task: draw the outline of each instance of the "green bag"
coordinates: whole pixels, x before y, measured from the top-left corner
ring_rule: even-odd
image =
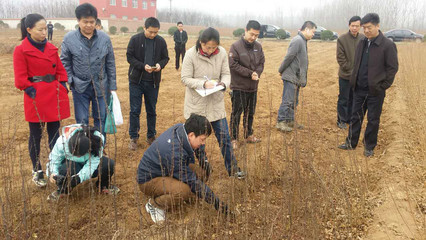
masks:
[[[105,124],[105,133],[108,134],[113,134],[117,132],[117,129],[115,123],[113,111],[113,97],[111,94],[110,98],[110,102],[107,109],[107,114]]]

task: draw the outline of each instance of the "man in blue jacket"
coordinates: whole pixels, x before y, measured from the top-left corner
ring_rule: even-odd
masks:
[[[169,60],[167,45],[164,39],[158,33],[160,26],[158,19],[151,17],[145,20],[144,32],[132,36],[128,45],[127,52],[127,60],[130,65],[128,73],[129,81],[130,104],[129,135],[131,140],[129,146],[130,150],[136,150],[140,127],[140,116],[142,104],[142,97],[144,97],[147,123],[147,143],[150,144],[155,140],[156,132],[156,107],[161,77],[161,72],[167,64]]]
[[[108,35],[101,31],[97,31],[95,27],[97,16],[97,11],[95,7],[87,2],[78,6],[75,11],[78,21],[79,29],[70,32],[65,35],[61,48],[61,60],[68,74],[68,82],[72,91],[74,104],[76,123],[89,124],[89,110],[90,102],[92,102],[92,115],[94,119],[94,125],[104,133],[104,127],[106,116],[106,110],[107,100],[111,91],[117,90],[116,81],[116,74],[115,61],[112,44]]]
[[[147,212],[150,213],[152,220],[157,223],[165,220],[165,211],[179,207],[185,201],[189,200],[193,193],[198,197],[203,199],[207,202],[214,205],[215,209],[220,211],[226,215],[230,213],[227,204],[221,201],[204,182],[207,181],[211,171],[210,166],[205,158],[200,158],[198,166],[195,163],[195,158],[196,152],[205,142],[207,138],[212,132],[212,128],[207,118],[195,114],[191,114],[184,124],[177,124],[170,128],[157,139],[152,144],[145,152],[139,164],[137,174],[137,180],[141,191],[146,195],[151,197],[145,207]]]

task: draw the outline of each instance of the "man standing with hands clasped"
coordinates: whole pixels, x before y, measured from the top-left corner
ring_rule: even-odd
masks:
[[[353,16],[349,21],[349,31],[338,38],[337,43],[337,51],[336,55],[337,61],[339,65],[339,92],[337,106],[337,126],[342,129],[346,129],[346,124],[350,124],[350,120],[352,111],[352,103],[353,93],[349,81],[353,69],[355,54],[355,50],[359,42],[364,36],[363,34],[359,32],[361,25],[361,18],[358,16]]]
[[[392,85],[399,66],[398,61],[396,45],[390,40],[386,38],[380,30],[380,19],[377,13],[369,13],[362,18],[361,23],[364,30],[365,37],[358,44],[355,54],[354,68],[350,80],[350,85],[354,88],[353,101],[353,110],[348,135],[344,144],[338,147],[345,150],[353,149],[357,146],[365,113],[368,111],[367,117],[368,121],[364,136],[364,156],[369,157],[374,154],[374,149],[377,144],[377,140],[379,128],[380,118],[386,90]]]
[[[180,55],[182,55],[182,63],[184,58],[186,50],[186,43],[188,40],[188,36],[186,31],[184,30],[183,29],[183,24],[182,22],[178,22],[177,24],[177,28],[178,28],[174,33],[174,37],[173,37],[175,44],[175,51],[176,55],[175,60],[176,58],[175,66],[176,70],[178,70],[180,65]]]
[[[161,70],[165,67],[169,60],[167,46],[166,42],[158,33],[160,26],[158,19],[151,17],[145,21],[144,32],[132,36],[127,49],[127,60],[130,65],[128,73],[129,81],[130,105],[130,120],[129,135],[131,139],[129,146],[130,150],[136,150],[140,127],[140,117],[142,102],[142,97],[144,97],[145,105],[147,116],[147,143],[150,144],[155,140],[156,132],[156,106],[158,97],[159,87],[161,79]]]
[[[282,102],[279,109],[276,127],[279,130],[285,132],[291,132],[295,126],[300,129],[304,126],[295,123],[295,110],[298,103],[299,87],[305,87],[307,83],[308,60],[307,45],[307,41],[313,38],[317,26],[312,21],[306,21],[302,26],[298,35],[293,38],[289,45],[287,53],[279,68],[279,72],[283,81],[283,89]]]
[[[261,141],[261,139],[254,136],[253,133],[253,122],[257,100],[257,92],[259,79],[262,72],[263,72],[265,59],[261,44],[255,41],[259,35],[261,26],[259,22],[250,19],[246,27],[244,36],[231,46],[229,54],[229,62],[231,77],[232,101],[231,128],[231,133],[232,145],[235,150],[238,146],[238,138],[240,118],[242,112],[244,112],[243,120],[244,132],[244,137],[247,143],[256,143]]]

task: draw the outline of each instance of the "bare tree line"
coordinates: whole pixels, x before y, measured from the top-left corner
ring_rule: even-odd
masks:
[[[268,15],[260,14],[254,14],[247,12],[231,14],[223,14],[219,15],[190,9],[180,9],[172,8],[170,13],[170,8],[157,9],[157,17],[163,22],[173,22],[182,21],[187,25],[215,26],[220,27],[244,27],[247,21],[251,19],[255,19],[265,24],[273,24],[286,29],[299,29],[304,20],[311,20],[320,25],[332,29],[345,29],[349,18],[354,15],[362,16],[369,12],[375,12],[379,14],[381,18],[381,25],[382,29],[402,28],[407,28],[415,30],[426,30],[426,1],[422,0],[407,0],[403,1],[397,0],[361,0],[357,1],[335,0],[326,1],[321,0],[320,6],[315,7],[307,6],[301,10],[299,9],[286,8],[286,6],[270,6],[275,9]],[[48,18],[75,17],[74,9],[78,4],[78,0],[53,0],[49,1],[39,0],[0,0],[0,18],[20,18],[29,13],[35,12],[39,13]]]
[[[196,25],[226,27],[244,27],[248,20],[255,19],[264,24],[273,24],[286,29],[299,29],[305,20],[311,20],[320,25],[332,29],[344,29],[347,27],[349,18],[355,15],[362,16],[370,12],[375,12],[379,14],[381,18],[381,25],[382,29],[402,28],[408,28],[414,30],[426,30],[426,1],[422,0],[407,0],[403,1],[397,0],[361,0],[357,1],[337,0],[330,1],[321,1],[320,6],[314,7],[308,6],[300,10],[289,7],[281,6],[270,6],[275,9],[269,15],[255,14],[247,12],[241,13],[216,15],[199,11],[186,10],[180,9],[172,9],[171,13],[169,8],[161,9],[157,9],[157,15],[161,21],[169,22],[170,20],[173,22],[182,21],[188,25]]]
[[[42,15],[47,18],[64,18],[75,17],[75,8],[77,7],[79,0],[48,0],[50,1],[42,0],[0,0],[0,18],[21,18],[25,16],[30,13],[38,13]]]

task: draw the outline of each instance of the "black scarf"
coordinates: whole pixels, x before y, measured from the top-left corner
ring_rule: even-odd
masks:
[[[31,36],[28,32],[27,37],[31,44],[42,52],[44,52],[45,46],[47,42],[47,39],[45,39],[41,42],[37,42],[31,38]]]

